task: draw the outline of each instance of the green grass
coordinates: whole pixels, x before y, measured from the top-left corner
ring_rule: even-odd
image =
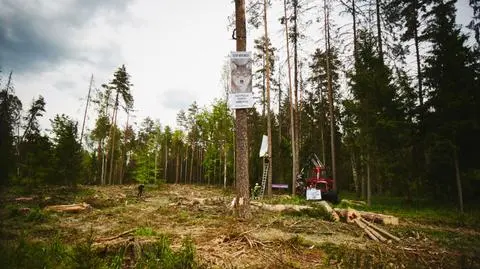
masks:
[[[308,202],[305,198],[298,196],[290,197],[292,196],[283,195],[281,196],[274,196],[270,198],[265,198],[262,200],[259,201],[264,202],[270,204],[287,204],[300,205],[304,205],[308,204]]]
[[[142,236],[156,236],[157,234],[152,228],[148,227],[140,227],[135,230],[135,235]]]
[[[144,248],[142,258],[137,262],[136,268],[163,268],[168,269],[183,268],[187,269],[198,268],[199,266],[195,259],[196,251],[194,244],[191,238],[187,237],[183,240],[181,248],[177,251],[172,250],[170,239],[165,235],[161,235],[157,242],[149,247]]]
[[[56,268],[89,269],[124,268],[127,261],[127,250],[124,246],[115,253],[105,256],[93,249],[93,233],[90,231],[82,240],[72,245],[62,243],[58,234],[48,241],[41,241],[33,240],[32,236],[25,233],[15,240],[0,240],[0,268],[10,268],[14,269],[19,268]],[[190,237],[183,238],[181,248],[175,251],[171,247],[171,242],[168,236],[160,234],[158,240],[152,244],[143,245],[136,258],[137,260],[134,268],[162,268],[171,269],[182,268],[191,269],[201,267],[196,259],[196,249],[194,243]],[[148,228],[140,229],[142,235],[152,230]]]

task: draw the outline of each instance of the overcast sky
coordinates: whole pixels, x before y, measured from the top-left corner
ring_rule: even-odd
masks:
[[[204,106],[223,95],[221,80],[222,67],[229,52],[235,49],[235,42],[231,38],[231,31],[227,29],[228,17],[233,12],[234,4],[229,0],[159,0],[0,0],[0,65],[4,79],[9,71],[13,69],[15,90],[27,110],[32,100],[40,95],[45,96],[47,113],[41,121],[43,128],[49,128],[49,121],[55,114],[64,113],[81,122],[84,111],[90,76],[94,75],[94,88],[110,80],[114,71],[124,63],[134,85],[132,91],[135,100],[136,122],[147,116],[160,119],[163,124],[175,125],[176,115],[181,108],[186,109],[194,100]],[[460,20],[468,21],[471,12],[466,0],[460,0],[459,7]],[[273,25],[272,35],[280,37],[278,18],[282,11],[275,11],[269,18]],[[90,108],[89,125],[93,124],[95,117],[94,111]],[[249,36],[249,48],[254,37]],[[273,44],[281,48],[283,44]]]

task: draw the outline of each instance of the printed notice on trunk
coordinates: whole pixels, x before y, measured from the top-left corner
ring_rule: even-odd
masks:
[[[252,78],[252,65],[251,52],[240,51],[242,52],[231,52],[230,59],[230,87],[231,91],[229,94],[229,102],[231,107],[235,109],[253,108]]]

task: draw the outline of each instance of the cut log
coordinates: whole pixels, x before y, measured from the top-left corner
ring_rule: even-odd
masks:
[[[85,203],[81,203],[81,204],[60,205],[58,205],[48,206],[43,209],[47,211],[61,212],[76,213],[92,209],[92,208],[89,204]]]
[[[252,205],[268,211],[276,212],[280,212],[289,210],[296,211],[300,211],[308,209],[314,209],[314,208],[310,206],[300,205],[280,204],[267,204],[259,202],[254,201],[250,201],[251,206]]]
[[[339,216],[333,209],[328,202],[324,201],[320,201],[320,202],[316,203],[321,206],[330,214],[331,214],[333,220],[336,222],[340,221],[340,217]]]
[[[395,236],[383,229],[377,226],[372,223],[369,222],[362,218],[361,220],[367,225],[373,229],[387,237],[392,239],[396,241],[400,241],[400,238],[399,238]]]
[[[354,222],[358,222],[357,224],[366,231],[368,230],[371,234],[372,234],[378,239],[382,242],[386,242],[387,240],[386,238],[376,231],[364,223],[362,218],[358,218],[354,220],[356,221]]]
[[[345,209],[341,209],[335,208],[334,211],[340,216],[345,219],[347,223],[354,223],[354,219],[358,218],[360,217],[360,213],[357,213],[359,212],[355,210],[350,208]]]
[[[358,219],[354,219],[354,221],[359,227],[363,229],[368,236],[373,240],[375,241],[379,241],[379,240],[373,233],[372,234],[370,230],[365,228],[366,227],[368,227],[365,224],[361,223],[361,221],[357,218]]]
[[[269,211],[276,212],[291,211],[295,211],[299,212],[303,210],[313,210],[316,208],[315,207],[304,205],[279,204],[267,204],[255,201],[250,201],[250,205]],[[341,219],[338,215],[326,201],[321,201],[315,204],[322,206],[329,214],[331,214],[333,220],[335,221],[339,221]]]
[[[398,218],[390,215],[386,215],[377,213],[367,212],[359,211],[360,216],[364,219],[374,223],[378,223],[388,225],[397,225],[400,223],[399,222]]]
[[[376,213],[361,211],[357,211],[349,208],[347,209],[334,208],[335,212],[341,216],[345,218],[347,218],[347,222],[349,222],[348,219],[353,219],[357,217],[361,217],[371,222],[388,225],[398,225],[399,221],[398,218],[390,215],[387,215]]]

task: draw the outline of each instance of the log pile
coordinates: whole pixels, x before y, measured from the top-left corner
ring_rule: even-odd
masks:
[[[345,218],[346,218],[348,223],[354,223],[353,219],[361,217],[362,218],[371,222],[379,224],[390,225],[396,225],[400,224],[398,218],[390,215],[381,214],[377,213],[361,211],[357,211],[349,208],[345,209],[343,209],[335,208],[334,211],[339,215]]]
[[[393,216],[375,213],[370,212],[358,211],[349,208],[347,209],[341,209],[335,208],[335,211],[341,216],[346,219],[346,223],[354,223],[362,229],[368,237],[375,241],[386,242],[391,240],[400,241],[400,239],[383,229],[373,223],[378,223],[390,225],[398,225],[398,218]]]
[[[384,242],[388,242],[392,240],[396,241],[400,241],[400,239],[383,229],[374,224],[375,223],[387,225],[398,225],[399,221],[398,218],[390,215],[355,210],[350,208],[345,209],[333,208],[325,201],[320,201],[315,204],[322,206],[325,210],[331,214],[334,221],[340,221],[340,217],[348,223],[356,224],[358,226],[363,230],[368,237],[375,241]],[[250,204],[255,207],[265,210],[274,212],[293,211],[300,211],[308,209],[314,209],[314,207],[303,205],[277,204],[268,204],[255,201],[250,201]]]

